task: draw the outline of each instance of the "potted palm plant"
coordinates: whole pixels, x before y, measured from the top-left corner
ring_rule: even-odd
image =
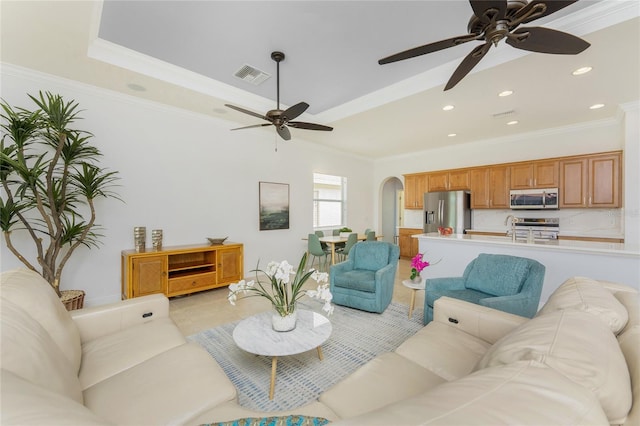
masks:
[[[0,177],[2,188],[0,200],[0,226],[8,249],[28,268],[41,274],[57,293],[68,308],[82,307],[84,291],[60,291],[60,282],[63,269],[74,252],[82,245],[89,248],[97,246],[101,236],[96,221],[95,200],[99,198],[119,198],[112,190],[117,178],[117,172],[104,169],[99,166],[100,151],[89,143],[93,134],[70,127],[79,117],[78,103],[73,100],[67,102],[59,95],[39,92],[39,96],[28,95],[38,108],[32,110],[10,106],[3,99],[1,103],[2,137],[0,144]],[[71,295],[75,300],[66,301]],[[14,245],[14,233],[18,243]]]

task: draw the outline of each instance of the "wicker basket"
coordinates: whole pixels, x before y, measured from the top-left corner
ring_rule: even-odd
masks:
[[[83,308],[83,304],[84,300],[85,292],[81,290],[62,290],[60,298],[61,301],[65,306],[68,311],[79,309]]]

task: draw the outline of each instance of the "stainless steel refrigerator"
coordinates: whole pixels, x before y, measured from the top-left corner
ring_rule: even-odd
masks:
[[[470,192],[466,191],[448,191],[444,192],[430,192],[424,194],[424,233],[438,232],[439,227],[445,228],[449,227],[453,229],[453,233],[458,234],[464,234],[465,230],[471,228]]]

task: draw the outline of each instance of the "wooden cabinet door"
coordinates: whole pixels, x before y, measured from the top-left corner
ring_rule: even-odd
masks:
[[[490,208],[489,191],[489,168],[486,167],[472,169],[470,172],[471,203],[471,209],[483,209]]]
[[[532,188],[533,184],[533,163],[524,163],[522,164],[512,165],[510,168],[510,189],[527,189]]]
[[[556,159],[551,161],[537,161],[533,163],[533,175],[534,177],[533,188],[554,188],[559,186],[559,163]]]
[[[509,182],[510,168],[507,166],[497,166],[493,167],[489,167],[488,174],[489,182],[488,180],[489,202],[490,208],[498,209],[501,208],[510,208],[509,195]]]
[[[588,177],[589,198],[588,203],[588,207],[609,208],[616,208],[621,206],[620,199],[620,155],[616,154],[606,155],[589,158],[588,163],[589,170]]]
[[[574,158],[560,161],[560,186],[559,184],[560,193],[559,208],[582,208],[587,206],[587,191],[588,180],[587,175],[588,169],[586,160],[582,158]]]
[[[449,173],[449,185],[448,190],[470,190],[470,170],[456,170]]]
[[[405,175],[405,209],[422,209],[423,207],[424,193],[427,192],[428,178],[427,174],[417,174],[413,175]]]
[[[417,254],[419,249],[418,244],[419,242],[417,238],[413,238],[412,235],[420,234],[423,232],[421,229],[413,228],[405,228],[399,230],[399,236],[398,240],[400,249],[400,256],[409,258],[413,257]]]
[[[400,234],[398,240],[399,241],[400,255],[402,257],[409,257],[411,252],[411,239],[410,235],[406,235]]]
[[[133,297],[137,297],[157,293],[165,293],[167,288],[167,256],[153,256],[151,257],[132,258],[132,273]]]
[[[217,284],[226,283],[230,283],[238,281],[242,279],[243,271],[243,257],[242,250],[237,247],[233,248],[217,249]]]
[[[428,192],[448,191],[449,187],[449,172],[443,172],[441,173],[429,173],[428,178]]]

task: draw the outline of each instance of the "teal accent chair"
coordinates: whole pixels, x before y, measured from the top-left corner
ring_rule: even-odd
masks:
[[[480,305],[530,318],[534,316],[537,311],[545,273],[545,266],[534,260],[526,258],[506,255],[490,254],[483,253],[467,265],[462,277],[441,278],[427,279],[424,307],[424,317],[423,321],[425,325],[433,320],[433,308],[435,300],[443,296],[459,299]]]
[[[332,301],[336,304],[370,312],[382,313],[390,303],[392,298],[399,255],[399,246],[387,242],[366,241],[355,244],[349,251],[348,260],[331,266],[330,273],[330,290],[333,296]]]

